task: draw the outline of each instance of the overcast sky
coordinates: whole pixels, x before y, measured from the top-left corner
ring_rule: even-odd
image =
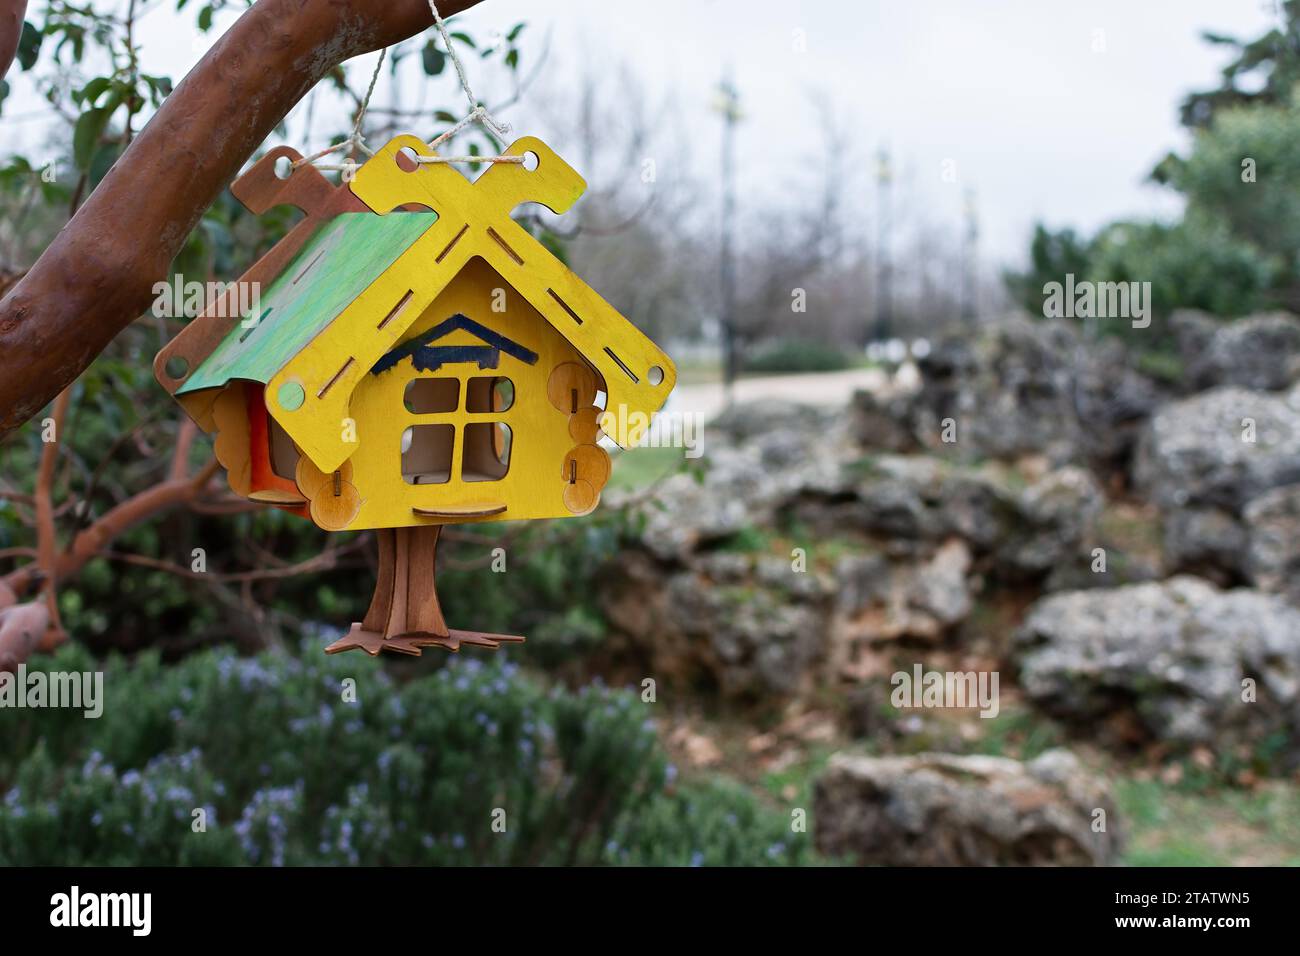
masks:
[[[1172,195],[1142,180],[1165,151],[1188,141],[1177,122],[1177,104],[1186,91],[1213,84],[1228,54],[1199,40],[1202,29],[1255,36],[1273,22],[1272,4],[1251,0],[829,0],[614,3],[607,0],[572,0],[543,4],[517,0],[490,0],[465,16],[485,23],[495,17],[553,24],[553,44],[560,59],[579,54],[579,42],[592,37],[637,65],[650,83],[676,87],[684,113],[707,149],[708,171],[717,164],[717,119],[710,111],[711,91],[728,62],[742,91],[747,118],[739,133],[744,175],[755,189],[786,179],[820,140],[809,94],[829,99],[848,124],[864,167],[882,142],[911,170],[917,195],[940,218],[960,222],[963,191],[976,189],[984,253],[995,261],[1019,261],[1034,220],[1089,229],[1119,216],[1171,214],[1179,207]],[[957,184],[942,179],[945,159],[956,160]],[[806,38],[807,53],[793,53],[796,29]]]
[[[713,177],[719,161],[719,121],[711,106],[717,82],[728,65],[742,94],[746,117],[738,133],[741,200],[800,202],[799,185],[822,145],[814,99],[826,102],[845,125],[855,174],[845,178],[864,235],[872,230],[871,156],[887,143],[906,182],[908,202],[934,221],[960,224],[963,192],[974,188],[980,217],[982,254],[989,264],[1020,262],[1034,220],[1089,230],[1118,216],[1169,215],[1178,209],[1174,196],[1142,181],[1163,152],[1188,142],[1177,122],[1177,103],[1186,91],[1213,84],[1228,54],[1199,40],[1202,29],[1255,36],[1274,20],[1272,0],[744,0],[665,0],[655,3],[602,0],[488,0],[460,18],[480,36],[527,19],[525,63],[549,34],[551,70],[562,79],[576,62],[631,66],[652,94],[673,94],[701,176]],[[179,77],[204,45],[192,42],[192,12],[178,18],[165,8],[151,14],[141,30],[146,69]],[[38,106],[19,82],[5,115],[28,113]],[[526,100],[508,116],[518,133],[535,131]],[[19,136],[34,136],[34,124],[0,120]],[[956,182],[944,181],[945,160],[956,173]],[[487,72],[470,60],[471,78]],[[565,143],[550,142],[563,156]]]

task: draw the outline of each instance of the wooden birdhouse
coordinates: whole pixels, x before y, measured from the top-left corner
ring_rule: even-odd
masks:
[[[351,182],[335,187],[308,164],[281,180],[275,173],[276,160],[300,156],[283,146],[266,155],[231,187],[236,197],[255,214],[285,202],[299,207],[307,217],[157,356],[154,373],[201,427],[216,434],[215,450],[235,493],[290,511],[330,531],[379,529],[379,582],[367,617],[327,650],[419,652],[424,646],[496,645],[513,637],[447,629],[433,583],[437,536],[443,524],[579,516],[595,509],[612,464],[599,442],[602,412],[620,416],[616,439],[633,445],[675,385],[675,368],[667,356],[510,217],[517,205],[531,200],[563,214],[585,190],[584,180],[540,140],[524,137],[505,152],[528,162],[493,165],[473,183],[448,164],[418,164],[413,157],[433,155],[423,141],[406,135],[393,140],[356,171]],[[257,306],[243,314],[232,305],[252,287]]]

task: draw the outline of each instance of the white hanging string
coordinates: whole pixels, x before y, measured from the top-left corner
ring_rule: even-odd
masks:
[[[352,131],[347,138],[310,156],[297,160],[291,164],[291,169],[306,164],[310,164],[323,157],[339,150],[355,147],[363,151],[368,155],[373,155],[373,151],[366,146],[361,130],[363,121],[376,85],[388,49],[384,47],[381,51],[364,97],[359,107]],[[358,168],[354,162],[343,164],[321,164],[317,168],[331,170],[348,170]]]
[[[511,131],[511,127],[498,121],[479,103],[470,86],[464,66],[454,47],[445,23],[436,6],[435,0],[428,0],[430,10],[470,107],[470,112],[429,144],[434,150],[476,121],[498,139],[504,139]],[[313,163],[320,170],[353,171],[360,167],[354,162],[335,164],[318,164],[317,160],[340,150],[356,148],[371,156],[375,153],[367,147],[361,131],[364,118],[372,96],[387,52],[386,47],[381,52],[364,97],[359,107],[352,132],[342,141],[292,163],[291,168]],[[416,156],[413,160],[420,164],[477,163],[502,163],[523,164],[523,156],[496,155],[490,156],[465,155],[461,156]]]
[[[427,0],[437,28],[452,62],[471,110],[465,117],[431,142],[430,147],[434,149],[454,136],[475,121],[501,140],[511,132],[511,127],[494,119],[484,106],[480,105],[471,88],[463,65],[455,49],[445,23],[437,8],[435,0]],[[494,156],[417,156],[414,161],[421,164],[458,163],[523,163],[523,157],[498,155]]]

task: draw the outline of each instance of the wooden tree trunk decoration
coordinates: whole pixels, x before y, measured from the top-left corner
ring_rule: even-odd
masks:
[[[418,656],[424,647],[438,646],[456,652],[463,644],[496,648],[502,643],[522,642],[524,637],[447,629],[437,595],[435,581],[436,549],[442,525],[378,529],[379,567],[374,596],[363,622],[353,624],[351,632],[325,649],[330,654],[360,648],[374,657],[384,650]]]

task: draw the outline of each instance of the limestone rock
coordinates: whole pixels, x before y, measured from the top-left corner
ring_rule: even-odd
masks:
[[[1246,561],[1247,574],[1252,583],[1263,590],[1282,595],[1294,605],[1300,606],[1300,484],[1277,488],[1253,500],[1246,506],[1244,515],[1249,543]]]
[[[814,788],[814,834],[817,849],[828,856],[883,866],[1104,865],[1115,862],[1121,847],[1114,805],[1103,782],[1084,771],[1070,752],[1055,749],[1027,763],[1005,758],[931,753],[902,757],[833,756]],[[1105,831],[1094,832],[1093,821],[1103,819],[1096,811],[1104,811]]]
[[[1139,451],[1136,476],[1140,487],[1166,511],[1190,505],[1215,506],[1237,515],[1246,503],[1272,488],[1300,481],[1300,389],[1280,394],[1257,392],[1231,386],[1217,388],[1165,406],[1151,420]]]
[[[1273,731],[1300,731],[1300,611],[1277,596],[1250,589],[1221,590],[1196,577],[1178,576],[1163,582],[1050,595],[1033,605],[1015,639],[1021,686],[1027,695],[1046,710],[1068,720],[1090,725],[1121,714],[1134,719],[1148,737],[1184,745],[1211,743],[1220,748],[1242,743],[1253,747]],[[1255,701],[1242,699],[1245,679],[1255,682]]]

